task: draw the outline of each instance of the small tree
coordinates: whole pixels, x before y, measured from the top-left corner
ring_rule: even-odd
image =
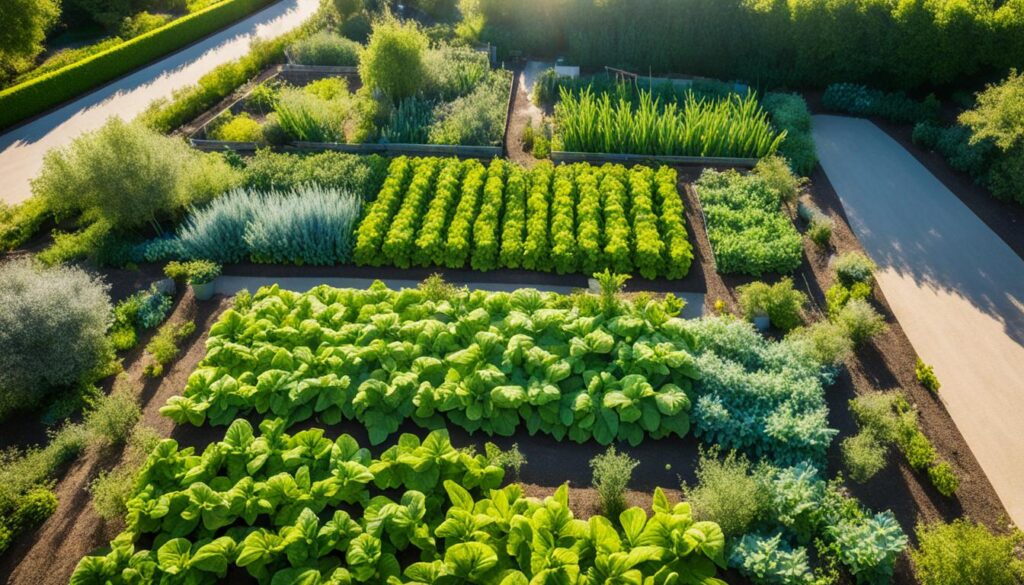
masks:
[[[54,0],[3,0],[0,4],[0,79],[12,77],[19,72],[28,68],[43,49],[43,43],[49,30],[57,20],[60,13],[59,1]]]
[[[598,493],[602,512],[607,518],[615,519],[626,508],[625,493],[634,470],[640,462],[623,453],[618,453],[614,446],[610,446],[605,453],[594,457],[590,462],[593,473],[593,487]]]
[[[378,90],[396,103],[417,93],[424,83],[426,70],[424,62],[424,56],[429,45],[429,41],[425,34],[413,23],[401,23],[394,19],[386,19],[375,24],[368,43],[361,58],[359,68],[361,78],[364,85],[373,90]]]

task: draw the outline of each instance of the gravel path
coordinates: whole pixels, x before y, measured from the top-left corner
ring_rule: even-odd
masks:
[[[867,252],[879,264],[878,281],[893,311],[919,355],[933,366],[942,384],[941,398],[1016,525],[1024,527],[1024,434],[1020,433],[1020,416],[1024,406],[1024,262],[962,202],[891,137],[867,120],[830,116],[814,116],[814,136],[823,168],[838,194],[853,229]]]
[[[174,90],[193,84],[201,77],[216,67],[245,55],[253,38],[273,38],[299,25],[316,11],[320,0],[283,0],[216,34],[162,60],[137,71],[0,136],[0,177],[4,178],[0,191],[0,201],[13,204],[30,197],[30,181],[39,173],[45,153],[52,148],[66,145],[79,135],[102,126],[109,117],[114,115],[130,120],[140,113],[155,99],[170,96]]]

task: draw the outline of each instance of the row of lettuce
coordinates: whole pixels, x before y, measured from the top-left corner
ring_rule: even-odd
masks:
[[[211,330],[207,356],[190,378],[183,396],[172,398],[162,412],[182,424],[229,424],[224,440],[198,454],[165,440],[150,456],[127,503],[128,524],[107,555],[83,559],[72,582],[85,583],[140,575],[146,583],[170,573],[212,583],[237,566],[262,582],[303,579],[313,582],[378,582],[393,575],[403,582],[456,578],[517,583],[548,579],[654,578],[656,582],[715,583],[716,567],[734,566],[757,582],[812,583],[817,577],[807,549],[818,539],[835,563],[864,583],[886,583],[907,540],[889,513],[870,514],[816,471],[835,432],[828,428],[821,363],[813,335],[794,335],[781,342],[767,341],[744,322],[719,318],[685,321],[676,316],[683,304],[672,297],[623,300],[614,291],[621,280],[605,273],[603,294],[558,295],[529,290],[506,293],[468,292],[432,280],[418,288],[392,292],[379,283],[364,291],[319,287],[303,295],[267,287],[251,297],[242,295]],[[701,510],[669,502],[656,490],[652,516],[634,507],[617,516],[573,520],[565,486],[543,501],[523,497],[517,485],[501,488],[503,472],[493,448],[479,454],[453,449],[445,435],[435,432],[422,441],[405,434],[375,459],[347,436],[332,442],[318,428],[287,435],[289,427],[312,417],[327,425],[347,418],[363,423],[374,445],[386,441],[406,418],[429,428],[443,423],[505,436],[523,429],[578,441],[641,441],[692,432],[706,444],[739,449],[768,466],[742,473],[766,499],[744,523],[719,513],[729,532],[713,518],[716,508],[705,499]],[[260,438],[242,418],[263,417]]]

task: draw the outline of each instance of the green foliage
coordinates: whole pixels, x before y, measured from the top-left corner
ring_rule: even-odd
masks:
[[[125,39],[131,39],[138,36],[161,27],[174,20],[174,16],[169,14],[153,14],[143,11],[132,16],[124,18],[118,28],[118,35]]]
[[[121,301],[114,308],[114,319],[110,332],[111,343],[116,351],[125,351],[135,346],[137,342],[137,332],[141,330],[152,329],[164,321],[172,306],[172,300],[170,296],[158,292],[154,286],[148,290],[140,291]]]
[[[820,87],[843,80],[909,89],[924,85],[946,85],[977,75],[1000,74],[1024,61],[1024,43],[1020,42],[1024,16],[1018,3],[878,2],[842,0],[825,4],[814,1],[777,3],[634,0],[526,0],[512,4],[498,0],[480,0],[467,12],[482,41],[493,43],[505,52],[515,50],[534,57],[565,57],[568,62],[593,70],[607,65],[645,73],[681,72],[720,79],[742,79],[761,86]]]
[[[28,259],[17,259],[0,264],[0,421],[18,410],[30,409],[40,405],[56,391],[92,381],[91,375],[110,360],[110,347],[105,335],[111,323],[111,309],[107,285],[80,269],[71,267],[42,268]]]
[[[743,536],[732,550],[729,561],[730,566],[737,568],[739,572],[756,583],[766,585],[816,585],[816,581],[808,563],[806,550],[801,548],[794,550],[783,540],[781,532],[771,537],[750,534]]]
[[[221,274],[221,266],[213,262],[205,260],[196,260],[184,262],[172,261],[165,266],[164,271],[166,276],[179,282],[186,283],[192,285],[200,285],[212,282]]]
[[[360,77],[365,86],[371,89],[378,89],[395,102],[413,95],[424,86],[426,75],[424,57],[429,41],[414,22],[402,23],[394,19],[387,19],[375,23],[367,45],[362,54],[359,65]]]
[[[888,453],[888,448],[877,439],[873,433],[861,431],[857,434],[843,440],[841,447],[844,466],[853,480],[859,483],[865,483],[885,467]]]
[[[5,128],[101,85],[141,66],[191,43],[265,6],[270,0],[232,0],[213,5],[207,9],[176,20],[167,25],[139,36],[56,71],[46,74],[0,92],[0,128]],[[21,19],[10,19],[4,14],[3,22],[15,24]],[[5,6],[18,10],[17,6],[5,1]]]
[[[162,326],[146,346],[146,350],[152,358],[152,362],[146,367],[146,374],[152,377],[160,377],[163,373],[164,367],[176,358],[180,350],[179,346],[183,341],[194,333],[196,328],[195,321],[190,321],[175,323],[169,322]]]
[[[1021,118],[1024,113],[1024,77],[1014,69],[1004,81],[991,85],[977,95],[976,106],[960,115],[960,123],[970,130],[970,146],[993,144],[998,151],[987,176],[987,182],[994,196],[1000,199],[1024,204],[1024,197],[1021,193],[1019,186],[1024,175],[1024,123]]]
[[[332,152],[305,154],[276,153],[264,148],[247,161],[243,173],[245,187],[257,191],[291,191],[305,184],[317,184],[325,188],[332,188],[353,193],[366,200],[376,196],[387,170],[388,161],[379,155],[362,156]]]
[[[773,124],[777,129],[786,133],[785,139],[779,147],[778,154],[787,159],[793,171],[799,175],[806,176],[812,172],[817,163],[817,158],[814,140],[811,131],[811,115],[805,100],[801,95],[794,93],[766,93],[761,101],[761,105],[769,115]]]
[[[380,129],[381,137],[389,143],[406,144],[421,144],[427,142],[430,130],[434,117],[434,107],[433,103],[417,96],[413,96],[401,100],[390,112],[387,124]]]
[[[937,394],[941,386],[941,384],[934,372],[933,367],[927,364],[918,357],[915,366],[915,375],[918,381],[927,389],[933,393]]]
[[[149,455],[161,441],[161,437],[149,427],[137,424],[132,430],[121,461],[115,468],[100,473],[88,486],[93,507],[99,516],[107,521],[115,521],[123,519],[128,512],[127,503],[134,495],[136,478]]]
[[[204,155],[192,150],[180,139],[163,136],[142,126],[126,123],[114,117],[100,129],[77,138],[67,147],[47,153],[40,176],[32,182],[33,192],[57,215],[80,214],[91,220],[102,219],[113,229],[133,229],[148,223],[156,225],[159,220],[186,206],[208,201],[236,184],[239,178],[219,154]]]
[[[807,237],[819,248],[825,249],[829,246],[834,226],[833,220],[824,215],[820,215],[813,218],[809,224],[806,233]]]
[[[48,33],[57,20],[60,13],[60,3],[55,0],[13,0],[0,4],[0,80],[5,80],[31,67],[37,57],[44,49],[44,42]],[[7,125],[0,123],[0,127]]]
[[[952,467],[947,461],[942,461],[928,468],[928,475],[931,482],[936,489],[943,495],[947,497],[953,497],[959,486],[959,479]]]
[[[134,396],[129,392],[114,392],[95,401],[86,415],[84,423],[86,429],[90,434],[90,443],[114,446],[119,446],[124,444],[141,415],[141,411]]]
[[[489,60],[486,53],[466,47],[441,46],[427,51],[424,56],[425,78],[422,92],[430,100],[450,101],[469,94],[482,85],[492,84],[497,80],[504,81],[506,101],[510,83],[502,71],[491,73]]]
[[[994,161],[987,177],[987,182],[994,196],[1001,200],[1014,202],[1024,205],[1024,198],[1019,187],[1024,181],[1024,145],[1020,145],[999,157]]]
[[[347,192],[306,185],[290,192],[254,193],[243,190],[237,190],[219,198],[206,207],[194,211],[180,227],[177,238],[182,255],[186,258],[210,260],[221,264],[236,263],[249,258],[256,263],[271,263],[329,265],[346,262],[350,258],[355,224],[360,215],[361,199]]]
[[[800,235],[790,220],[781,210],[782,194],[763,178],[755,175],[744,176],[733,170],[723,172],[704,170],[696,185],[707,222],[708,236],[713,249],[717,270],[724,274],[741,273],[759,276],[767,272],[789,273],[796,269],[803,260],[803,247]]]
[[[686,499],[693,505],[695,518],[716,522],[722,529],[727,538],[735,539],[744,534],[766,515],[769,504],[769,494],[758,470],[754,469],[747,457],[731,452],[721,458],[717,449],[706,452],[702,452],[696,472],[698,484],[692,487],[684,485],[683,489]]]
[[[937,120],[942,106],[932,93],[921,102],[908,98],[903,92],[891,93],[870,89],[863,85],[844,83],[837,83],[829,86],[822,96],[822,105],[826,110],[865,116],[876,116],[898,123],[913,124]]]
[[[891,512],[877,514],[861,521],[842,521],[829,528],[838,549],[839,559],[850,571],[858,585],[883,585],[891,582],[895,562],[906,546],[907,539]]]
[[[863,344],[871,338],[884,332],[887,328],[885,318],[874,309],[867,301],[859,299],[853,299],[848,301],[836,315],[834,319],[845,331],[855,346]]]
[[[398,266],[439,264],[460,269],[468,259],[475,270],[489,270],[502,267],[569,273],[583,271],[591,273],[607,268],[622,272],[636,270],[646,277],[682,278],[689,270],[694,255],[687,237],[682,199],[678,191],[675,170],[664,167],[655,172],[645,167],[562,165],[556,171],[551,164],[541,164],[529,171],[496,158],[485,171],[479,163],[461,162],[464,172],[457,170],[448,159],[397,157],[392,163],[389,176],[375,202],[371,204],[358,229],[354,257],[357,264]]]
[[[358,66],[362,46],[358,43],[343,36],[325,31],[321,31],[300,40],[290,45],[287,52],[294,63],[305,65],[332,66]]]
[[[783,158],[775,155],[762,158],[753,169],[753,173],[765,181],[769,187],[778,191],[782,204],[787,205],[795,203],[802,187],[807,181],[796,176]]]
[[[807,296],[800,291],[794,289],[792,279],[787,277],[772,285],[758,281],[737,287],[738,300],[746,318],[750,319],[759,315],[767,315],[772,325],[780,330],[788,331],[803,323],[802,310],[807,301]]]
[[[598,96],[588,87],[576,93],[562,88],[560,101],[555,110],[556,133],[566,151],[664,155],[710,156],[759,158],[774,153],[785,137],[784,133],[776,133],[752,93],[744,97],[734,95],[718,100],[699,100],[689,93],[683,102],[663,103],[647,91],[639,90],[639,103],[635,106],[621,96],[616,103],[608,93]]]
[[[975,142],[971,141],[971,130],[967,127],[959,124],[947,127],[940,126],[931,122],[922,122],[915,125],[912,135],[912,139],[914,143],[927,149],[936,151],[943,156],[953,169],[967,173],[977,180],[985,181],[993,164],[1000,158],[998,149],[991,140],[985,139]]]
[[[274,108],[277,121],[281,127],[293,140],[309,142],[345,143],[344,125],[351,112],[352,104],[347,93],[331,98],[324,97],[306,88],[296,88],[286,87],[279,91]]]
[[[526,456],[520,451],[517,443],[514,443],[509,450],[503,450],[489,443],[487,445],[487,458],[493,464],[504,468],[511,471],[513,481],[519,482],[522,467],[528,464]]]
[[[1024,579],[1024,565],[1017,553],[1016,549],[1024,539],[1018,530],[1007,534],[994,534],[981,524],[962,519],[958,519],[948,524],[941,523],[923,524],[917,526],[918,547],[910,550],[917,576],[923,585],[959,585],[969,583],[982,583],[994,585],[1015,585]]]
[[[684,583],[723,584],[713,576],[725,563],[725,540],[714,523],[693,521],[688,504],[670,505],[662,490],[655,491],[650,518],[640,507],[627,510],[620,516],[621,532],[608,517],[596,516],[587,521],[572,518],[566,484],[545,500],[525,497],[517,484],[498,489],[504,473],[484,455],[454,449],[444,431],[435,431],[422,440],[407,434],[375,460],[347,434],[334,441],[324,438],[322,429],[312,429],[289,436],[283,432],[283,421],[269,419],[261,424],[259,437],[245,420],[234,422],[223,439],[198,456],[169,440],[159,444],[139,476],[136,494],[128,503],[128,525],[105,556],[83,558],[72,577],[72,583],[83,583],[142,568],[160,580],[170,576],[204,581],[223,579],[230,567],[263,583],[378,583],[405,577],[416,582],[569,582],[584,574],[597,583],[622,575]]]
[[[858,251],[851,251],[840,255],[835,259],[833,267],[841,283],[848,287],[852,286],[856,283],[862,283],[870,285],[873,281],[873,275],[877,267],[873,261],[864,254]]]
[[[625,493],[634,470],[639,465],[639,461],[632,458],[627,453],[619,453],[614,446],[610,446],[605,452],[596,456],[589,462],[593,475],[593,486],[598,494],[602,513],[609,518],[619,517],[627,508]]]
[[[41,197],[33,197],[23,202],[12,206],[0,202],[0,252],[11,251],[25,243],[38,232],[44,222],[52,215]]]
[[[842,364],[852,352],[853,344],[843,327],[829,321],[818,321],[805,328],[798,328],[788,338],[795,343],[807,343],[808,352],[815,361],[827,367],[836,367]]]
[[[478,145],[483,146],[500,144],[503,138],[512,75],[503,71],[492,73],[485,82],[481,83],[471,92],[439,107],[434,113],[435,120],[429,128],[429,143],[435,144]]]
[[[690,390],[698,373],[684,322],[668,318],[670,301],[624,306],[619,312],[583,315],[569,310],[563,297],[527,289],[512,294],[459,292],[450,299],[431,301],[417,288],[393,293],[378,283],[366,291],[320,287],[303,296],[273,288],[260,290],[248,312],[228,311],[211,330],[207,356],[181,396],[173,397],[161,411],[178,422],[222,424],[247,411],[270,412],[296,423],[316,415],[323,421],[357,420],[366,425],[374,445],[386,439],[406,418],[426,427],[445,419],[467,430],[509,436],[519,427],[581,442],[593,439],[605,445],[617,440],[638,444],[645,437],[685,436],[689,429]],[[279,338],[279,345],[236,343],[236,332],[254,322],[287,330],[293,319],[303,323],[301,335]],[[546,332],[533,337],[520,333],[525,318]],[[368,337],[360,331],[374,329],[381,318],[397,325]],[[314,302],[333,308],[313,315],[303,308]],[[440,333],[444,326],[438,311],[448,312],[453,332]],[[405,336],[420,328],[437,337]],[[298,312],[272,310],[282,302]]]
[[[209,131],[209,139],[233,142],[264,142],[263,127],[246,112],[236,115],[229,115]]]
[[[825,296],[826,300],[828,313],[831,318],[837,317],[850,300],[859,300],[866,301],[871,298],[872,293],[872,289],[871,285],[863,282],[856,282],[849,288],[840,283],[833,284],[826,292]]]

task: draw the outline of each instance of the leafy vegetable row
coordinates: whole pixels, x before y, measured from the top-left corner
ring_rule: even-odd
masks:
[[[688,272],[693,256],[686,232],[683,201],[676,187],[676,171],[665,166],[656,171],[646,167],[563,165],[556,168],[546,162],[529,171],[496,158],[485,168],[477,161],[400,157],[394,160],[387,181],[357,230],[354,260],[362,265],[428,266],[437,264],[459,269],[469,263],[474,269],[521,268],[545,271],[593,273],[608,268],[621,272],[637,271],[647,278],[681,278]]]
[[[521,429],[582,442],[592,439],[604,445],[619,439],[636,445],[647,437],[685,436],[692,426],[700,439],[784,463],[822,459],[835,432],[828,427],[821,366],[812,346],[796,338],[778,342],[767,341],[746,322],[714,318],[689,321],[677,317],[683,303],[674,297],[628,301],[582,293],[568,296],[523,289],[513,293],[474,291],[432,286],[392,291],[379,282],[365,290],[318,287],[303,295],[272,287],[259,290],[250,303],[226,311],[210,331],[206,357],[189,379],[183,395],[171,399],[161,411],[179,423],[223,425],[252,412],[285,418],[291,423],[315,417],[327,425],[346,419],[364,423],[374,444],[384,440],[408,419],[429,429],[446,422],[490,434],[511,435]]]
[[[789,218],[782,211],[781,193],[755,174],[744,176],[733,170],[722,172],[707,169],[696,184],[706,220],[709,240],[714,252],[717,268],[720,273],[740,273],[758,276],[768,272],[790,273],[801,264],[803,250],[801,237]]]
[[[717,567],[725,567],[725,538],[719,526],[710,522],[695,522],[686,503],[670,505],[662,490],[655,491],[652,517],[638,507],[624,511],[617,520],[595,515],[587,521],[575,519],[569,509],[567,485],[545,500],[524,497],[518,484],[498,489],[504,471],[488,462],[494,448],[488,444],[488,456],[454,449],[443,430],[431,433],[422,441],[409,434],[375,460],[347,434],[332,442],[317,428],[289,436],[281,432],[283,421],[264,421],[258,439],[246,421],[234,421],[222,442],[212,444],[200,457],[168,440],[153,453],[141,474],[125,531],[112,542],[109,554],[83,558],[72,577],[71,584],[217,583],[233,568],[243,569],[263,584],[431,583],[494,583],[499,584],[640,582],[718,585]],[[371,495],[371,487],[401,496]]]

